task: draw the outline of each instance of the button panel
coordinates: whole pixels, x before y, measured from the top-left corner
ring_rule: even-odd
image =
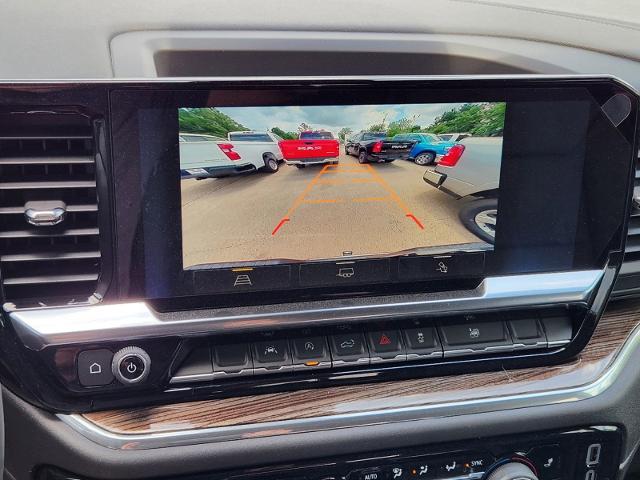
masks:
[[[266,374],[285,374],[354,367],[384,367],[386,363],[411,362],[432,362],[450,358],[516,352],[522,349],[541,349],[547,347],[549,331],[557,341],[566,336],[571,325],[571,318],[561,315],[540,317],[530,316],[515,317],[497,314],[479,314],[479,315],[431,320],[409,320],[381,325],[362,326],[350,325],[336,326],[328,332],[311,328],[292,335],[281,332],[250,337],[246,342],[212,342],[211,349],[201,346],[188,353],[173,375],[170,383],[184,383],[231,378],[241,376],[258,376]]]

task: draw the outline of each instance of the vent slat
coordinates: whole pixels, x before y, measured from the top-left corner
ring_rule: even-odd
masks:
[[[44,228],[40,230],[34,229],[30,230],[26,230],[0,231],[0,238],[21,238],[44,237],[56,237],[79,236],[99,235],[99,230],[96,226],[95,228],[83,228],[60,230],[55,230]]]
[[[0,135],[0,141],[5,140],[13,141],[22,140],[28,141],[41,140],[93,140],[93,136],[90,134],[74,134],[70,135],[62,134],[27,134],[23,135]]]
[[[5,278],[3,282],[4,286],[31,285],[39,285],[46,284],[65,283],[80,282],[97,281],[98,277],[98,273],[88,273],[86,274],[56,275],[48,275],[25,277]]]
[[[90,156],[62,156],[40,157],[21,157],[8,157],[0,158],[0,165],[36,165],[59,164],[94,164],[94,159]]]
[[[0,190],[13,190],[36,189],[62,189],[85,188],[95,188],[96,184],[95,180],[77,180],[73,181],[42,181],[20,182],[0,182]]]
[[[62,106],[59,110],[23,111],[14,109],[0,110],[0,264],[3,299],[19,307],[30,306],[86,303],[96,290],[101,268],[100,233],[98,226],[98,202],[96,185],[94,126],[91,117]],[[26,208],[48,210],[51,205],[67,211],[57,225],[31,225],[24,214]]]
[[[101,256],[100,251],[96,250],[90,251],[80,251],[40,252],[33,253],[11,254],[0,256],[0,261],[5,262],[28,262],[48,260],[70,260],[83,259],[100,258]]]

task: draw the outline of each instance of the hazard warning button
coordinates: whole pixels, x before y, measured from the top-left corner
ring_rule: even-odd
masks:
[[[367,337],[372,362],[379,361],[402,361],[406,360],[406,351],[402,342],[400,334],[397,330],[383,330],[381,331],[368,332]]]

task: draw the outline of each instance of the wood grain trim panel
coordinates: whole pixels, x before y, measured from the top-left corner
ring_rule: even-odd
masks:
[[[628,303],[618,303],[609,308],[599,323],[589,344],[573,362],[562,365],[447,376],[337,387],[173,404],[169,405],[96,412],[83,415],[86,420],[107,431],[119,434],[143,434],[180,431],[309,418],[433,404],[465,400],[478,400],[491,397],[548,391],[553,389],[577,387],[593,381],[599,377],[611,362],[629,335],[640,322],[640,301]]]

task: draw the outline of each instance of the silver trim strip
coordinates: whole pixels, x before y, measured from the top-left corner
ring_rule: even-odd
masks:
[[[171,335],[203,335],[271,329],[283,327],[300,327],[348,321],[368,321],[392,316],[398,318],[429,314],[436,314],[504,308],[582,302],[589,302],[605,273],[600,270],[489,277],[473,290],[337,300],[331,301],[164,313],[156,312],[143,302],[26,309],[7,312],[20,339],[28,348],[38,351],[50,345],[67,345],[149,338]]]
[[[447,417],[574,402],[585,400],[596,397],[610,388],[628,365],[634,352],[640,347],[640,326],[637,325],[615,358],[600,377],[590,383],[576,387],[520,394],[447,402],[418,406],[384,409],[312,418],[263,423],[159,433],[126,435],[110,432],[97,426],[80,415],[57,415],[60,420],[88,439],[100,445],[113,449],[142,450],[183,445],[189,445],[270,436],[277,432],[285,432],[289,434],[329,430],[343,428],[421,420],[436,417]]]

